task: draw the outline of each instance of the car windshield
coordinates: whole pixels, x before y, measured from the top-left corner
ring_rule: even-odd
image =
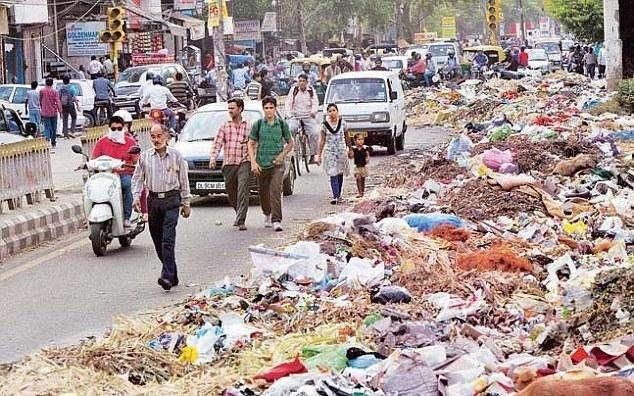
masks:
[[[290,69],[290,77],[295,78],[304,72],[303,71],[302,64],[298,63],[292,63]],[[319,72],[318,67],[316,64],[311,64],[310,71],[316,73],[319,77]]]
[[[454,46],[450,44],[445,44],[447,45],[432,45],[428,47],[428,51],[427,52],[433,54],[431,55],[435,57],[440,56],[448,56],[449,51],[450,52],[455,52]]]
[[[325,103],[344,103],[367,102],[387,102],[387,97],[385,83],[384,79],[376,78],[351,78],[349,79],[343,79],[331,80],[328,90],[328,95]]]
[[[195,113],[187,122],[179,137],[179,141],[190,141],[213,140],[217,134],[220,127],[223,123],[229,119],[228,111],[224,110],[218,110],[214,111],[204,111]],[[248,124],[252,124],[263,116],[259,111],[250,110],[250,111],[243,111],[243,118],[246,119]]]
[[[160,74],[161,70],[157,68],[150,69],[145,67],[134,67],[124,70],[119,76],[117,82],[125,81],[129,83],[136,83],[140,82],[141,77],[145,72],[149,71],[155,74]]]
[[[537,48],[540,48],[545,50],[547,54],[556,54],[560,53],[560,49],[558,44],[553,42],[546,42],[542,43],[538,43],[534,46]]]
[[[529,54],[529,60],[534,61],[546,61],[549,59],[548,58],[545,52],[539,51],[531,51]]]
[[[402,60],[396,59],[384,59],[383,62],[384,67],[388,68],[389,69],[400,69],[404,66]]]

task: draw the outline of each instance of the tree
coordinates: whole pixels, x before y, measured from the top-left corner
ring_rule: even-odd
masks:
[[[590,42],[598,42],[603,41],[604,35],[603,29],[604,25],[603,12],[603,0],[545,0],[545,7],[548,12],[568,29],[576,38],[586,40]]]

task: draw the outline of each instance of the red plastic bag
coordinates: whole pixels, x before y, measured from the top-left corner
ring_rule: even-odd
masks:
[[[282,378],[291,374],[295,374],[306,373],[307,369],[299,359],[300,358],[296,358],[292,361],[283,363],[265,372],[259,374],[254,377],[256,379],[264,379],[269,382],[273,382],[278,379]]]

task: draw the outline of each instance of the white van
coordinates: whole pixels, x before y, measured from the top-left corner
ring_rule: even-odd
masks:
[[[340,114],[347,123],[349,139],[358,133],[364,135],[366,145],[380,145],[388,148],[388,154],[393,154],[398,150],[402,150],[404,146],[405,133],[407,129],[404,93],[398,74],[392,71],[365,71],[339,74],[331,79],[327,88],[324,103],[324,114],[327,114],[326,108],[329,103],[336,103]]]

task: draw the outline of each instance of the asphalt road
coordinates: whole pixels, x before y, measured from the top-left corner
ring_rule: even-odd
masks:
[[[157,284],[160,266],[147,231],[135,239],[131,247],[122,249],[115,240],[109,247],[107,256],[100,258],[93,255],[86,232],[81,232],[62,240],[12,258],[0,268],[0,299],[3,303],[3,315],[0,328],[0,362],[13,361],[42,346],[72,343],[88,336],[101,334],[112,322],[114,315],[130,314],[168,304],[201,290],[219,280],[244,273],[250,264],[247,246],[258,244],[278,246],[292,239],[295,232],[300,230],[307,221],[321,217],[341,208],[328,204],[329,186],[327,178],[320,169],[313,167],[313,171],[297,180],[294,195],[284,199],[284,232],[278,234],[263,228],[263,219],[259,207],[251,205],[247,221],[248,232],[237,232],[232,226],[234,214],[223,197],[207,197],[196,204],[189,219],[180,219],[177,234],[177,261],[181,285],[165,293]],[[419,147],[445,140],[447,135],[443,131],[410,129],[407,135],[407,147]],[[379,167],[385,155],[385,151],[377,151],[372,161],[372,167]],[[353,189],[353,179],[347,179],[348,188]]]

